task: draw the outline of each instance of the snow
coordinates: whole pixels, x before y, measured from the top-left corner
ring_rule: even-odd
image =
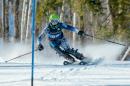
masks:
[[[0,56],[0,62],[4,62],[4,61]]]
[[[119,45],[115,45],[110,43],[98,44],[89,44],[86,46],[82,48],[81,46],[75,46],[75,48],[78,48],[80,52],[85,53],[83,54],[87,57],[96,58],[102,57],[106,58],[104,62],[98,65],[84,66],[75,65],[71,66],[62,66],[61,64],[63,63],[64,59],[63,57],[59,57],[59,55],[47,45],[47,42],[45,45],[45,50],[40,52],[35,52],[35,77],[34,86],[94,86],[104,86],[115,85],[120,86],[118,85],[126,86],[124,85],[130,86],[130,62],[122,61],[116,61],[116,59],[121,53],[124,47]],[[1,41],[0,49],[1,47],[0,54],[0,86],[30,86],[31,82],[30,80],[31,74],[31,56],[30,54],[14,60],[9,62],[10,63],[3,63],[7,60],[13,58],[31,51],[31,44],[15,43],[2,43]],[[3,50],[6,49],[6,52]]]
[[[85,56],[96,58],[97,57],[103,57],[107,60],[116,60],[117,58],[117,56],[118,58],[121,53],[124,47],[125,46],[117,45],[111,43],[107,44],[109,43],[105,43],[103,44],[97,44],[99,45],[95,44],[87,45],[84,50],[85,50],[84,54],[85,52]]]
[[[130,86],[130,63],[129,61],[127,62],[113,61],[115,62],[105,62],[99,65],[85,66],[80,66],[76,65],[70,66],[72,65],[67,66],[57,65],[50,65],[36,64],[35,67],[35,77],[34,86],[93,86],[91,85],[98,86],[104,86],[108,85],[125,86],[125,85]],[[8,85],[15,86],[30,86],[31,67],[30,64],[15,63],[11,63],[5,64],[6,63],[1,63],[0,66],[0,86],[10,86]]]

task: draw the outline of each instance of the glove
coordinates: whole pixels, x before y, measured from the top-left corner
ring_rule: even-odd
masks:
[[[38,50],[40,51],[44,49],[43,45],[41,44],[38,45]]]
[[[80,30],[78,33],[79,37],[80,35],[81,37],[85,35],[85,32]]]

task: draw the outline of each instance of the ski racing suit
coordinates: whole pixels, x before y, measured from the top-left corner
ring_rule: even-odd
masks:
[[[84,59],[83,55],[76,50],[73,49],[75,48],[70,48],[70,47],[65,37],[64,36],[62,29],[64,29],[74,32],[78,33],[79,30],[78,29],[74,27],[61,22],[58,23],[58,24],[54,26],[55,25],[51,25],[51,23],[48,23],[44,29],[42,31],[38,38],[39,45],[40,44],[43,44],[41,43],[43,38],[45,38],[45,36],[46,34],[49,41],[49,44],[51,47],[52,48],[61,56],[62,56],[67,60],[68,60],[72,62],[76,61],[75,60],[71,55],[70,57],[70,54],[74,56],[76,58],[80,60]]]

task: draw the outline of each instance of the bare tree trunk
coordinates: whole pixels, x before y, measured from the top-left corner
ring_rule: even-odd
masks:
[[[9,0],[8,2],[9,4],[9,8],[8,6],[9,10],[8,9],[9,13],[8,17],[9,25],[9,39],[10,41],[14,41],[15,33],[15,22],[14,17],[15,19],[14,14],[15,16],[14,9],[14,4],[15,0]]]
[[[2,34],[2,19],[1,21],[2,17],[0,16],[0,39],[2,35],[1,32]],[[2,0],[0,2],[0,15],[3,15],[2,14]]]
[[[113,27],[112,23],[113,25],[112,21],[112,17],[110,12],[110,8],[108,2],[109,4],[109,0],[103,0],[103,4],[102,2],[101,4],[104,9],[103,10],[104,16],[101,16],[102,19],[101,26],[108,26],[106,27],[112,30]]]
[[[26,35],[26,41],[28,38],[29,34],[29,30],[31,27],[31,12],[32,0],[29,0],[29,6],[28,10],[28,14],[27,18],[28,16],[27,20],[27,24]],[[30,29],[30,31],[31,31],[31,30]]]
[[[74,11],[73,16],[73,25],[75,28],[76,24],[76,13]],[[73,33],[73,47],[75,45],[76,35],[77,34]]]
[[[24,32],[26,28],[25,25],[26,27],[26,20],[27,8],[27,4],[28,0],[24,0],[23,3],[22,13],[21,26],[21,41],[24,40],[24,35],[25,37]]]
[[[4,33],[5,25],[5,0],[2,0],[2,37],[4,37]]]
[[[8,33],[9,31],[9,27],[8,16],[8,7],[9,5],[8,0],[3,0],[4,10],[4,32],[3,30],[4,34],[4,39],[5,41],[8,40],[8,35],[9,37]]]
[[[2,19],[1,21],[2,17],[0,16],[0,39],[2,35]],[[0,15],[2,13],[2,0],[0,2]]]
[[[20,1],[18,0],[16,0],[15,5],[15,36],[16,40],[19,40],[20,38],[20,32],[19,27],[20,23],[19,20],[20,19],[19,14],[19,7],[20,3],[19,5]]]
[[[94,37],[95,35],[94,29],[93,25],[94,27],[94,22],[92,21],[96,21],[95,20],[93,16],[93,14],[94,13],[90,12],[91,18],[90,17],[91,21],[92,27],[91,33],[93,37],[92,41],[93,40],[94,42],[95,39]]]
[[[63,2],[62,7],[60,17],[60,21],[64,21],[64,17],[65,5],[64,7],[65,3],[65,0],[63,0],[62,4]]]

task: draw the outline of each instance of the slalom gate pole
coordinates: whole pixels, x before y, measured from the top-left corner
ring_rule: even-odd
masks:
[[[116,42],[108,40],[107,40],[93,36],[85,33],[84,35],[90,37],[91,37],[102,40],[112,43],[124,46],[128,46],[127,45]]]
[[[28,55],[32,53],[32,52],[33,51],[29,52],[26,53],[15,57],[5,61],[5,63],[7,63],[11,61],[22,57]],[[33,50],[36,51],[38,51],[38,49]]]
[[[34,46],[35,38],[35,16],[36,12],[35,9],[36,11],[35,6],[36,8],[35,4],[36,6],[36,1],[34,0],[32,0],[32,60],[31,73],[31,86],[34,86],[34,50],[35,44]]]

